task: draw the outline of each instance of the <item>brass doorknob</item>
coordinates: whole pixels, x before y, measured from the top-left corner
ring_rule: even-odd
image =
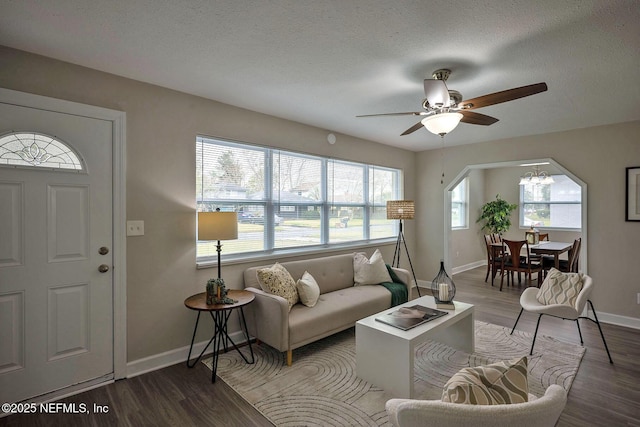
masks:
[[[105,264],[103,264],[99,266],[98,271],[101,273],[105,273],[109,271],[109,266]]]

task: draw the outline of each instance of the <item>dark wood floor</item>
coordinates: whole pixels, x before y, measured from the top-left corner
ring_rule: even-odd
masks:
[[[61,401],[69,403],[78,403],[105,405],[109,408],[109,414],[75,415],[48,414],[28,415],[14,415],[0,419],[0,426],[206,426],[271,426],[269,422],[221,381],[211,384],[209,370],[201,363],[191,370],[182,363],[176,365],[79,394]],[[602,325],[615,365],[609,364],[597,327],[589,321],[581,321],[586,352],[570,392],[567,405],[557,426],[640,426],[640,331],[607,324]],[[522,288],[508,288],[499,293],[498,287],[484,283],[484,267],[453,276],[457,287],[456,299],[476,305],[476,319],[505,326],[511,327],[519,311],[519,298]],[[579,343],[575,322],[543,317],[539,333],[556,337],[567,342]],[[536,316],[524,314],[517,329],[534,332]]]

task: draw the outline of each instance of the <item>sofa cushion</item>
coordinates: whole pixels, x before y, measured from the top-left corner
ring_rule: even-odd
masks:
[[[316,305],[318,299],[320,294],[320,290],[318,285],[313,276],[306,271],[305,271],[302,278],[298,279],[296,283],[296,287],[300,300],[304,305],[308,307],[312,307]]]
[[[467,404],[490,405],[521,403],[528,402],[528,380],[527,357],[505,361],[483,366],[464,368],[454,375],[445,385],[442,397],[443,402]]]
[[[583,279],[581,274],[577,273],[564,273],[552,267],[537,293],[537,301],[544,305],[555,304],[562,304],[574,307],[577,298],[583,286]]]
[[[391,300],[391,293],[382,286],[374,285],[351,287],[327,293],[321,294],[317,303],[312,309],[301,304],[296,304],[289,314],[289,327],[290,341],[294,347],[298,347],[300,343],[307,343],[355,325],[358,320],[389,308]]]
[[[379,250],[377,248],[369,260],[364,253],[356,253],[353,258],[354,266],[354,278],[355,286],[370,285],[374,285],[386,282],[392,282],[385,263]]]
[[[259,284],[263,291],[280,296],[286,299],[290,310],[292,306],[298,302],[299,298],[296,287],[296,283],[288,271],[280,263],[276,263],[272,266],[266,268],[258,269],[256,273]]]

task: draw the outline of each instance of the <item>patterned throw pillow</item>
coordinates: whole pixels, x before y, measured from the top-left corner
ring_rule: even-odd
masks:
[[[320,289],[316,281],[312,275],[306,271],[305,271],[301,279],[296,282],[296,287],[301,302],[306,306],[311,307],[315,306],[319,298],[320,293]]]
[[[354,278],[355,286],[368,285],[376,285],[385,282],[392,282],[385,263],[379,250],[377,248],[371,258],[372,259],[367,259],[366,254],[362,253],[358,253],[354,254]]]
[[[552,267],[537,293],[537,299],[540,303],[545,305],[554,304],[560,304],[569,305],[575,308],[575,303],[578,295],[582,289],[583,285],[583,278],[581,274],[577,273],[564,273]]]
[[[445,385],[442,397],[443,402],[467,404],[488,405],[523,403],[528,401],[528,365],[526,356],[518,359],[500,362],[484,366],[464,368],[454,375]]]
[[[280,296],[286,299],[288,303],[289,309],[299,301],[298,293],[296,289],[296,283],[288,271],[280,263],[275,263],[273,266],[257,270],[257,279],[263,291]]]

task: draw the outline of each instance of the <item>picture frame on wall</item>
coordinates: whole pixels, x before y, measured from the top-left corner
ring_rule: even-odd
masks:
[[[626,167],[626,206],[625,213],[626,211],[625,220],[628,221],[640,221],[640,166],[635,167]]]

